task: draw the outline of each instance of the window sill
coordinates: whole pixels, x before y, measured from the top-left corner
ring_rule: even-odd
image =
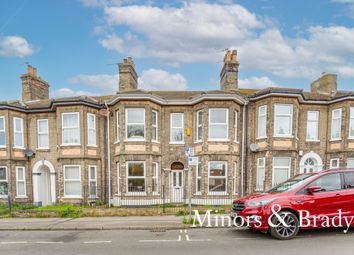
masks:
[[[202,143],[204,141],[200,140],[198,140],[193,143],[197,144]]]
[[[295,137],[292,135],[274,135],[273,138],[285,138],[292,139]]]
[[[336,138],[328,140],[331,142],[335,142],[343,140],[340,138]]]
[[[25,150],[25,148],[23,147],[13,147],[13,149],[18,150]]]
[[[126,195],[124,196],[147,196],[147,193],[145,192],[129,192],[124,194]]]
[[[155,196],[159,196],[161,194],[157,192],[153,192],[152,195]]]
[[[87,147],[95,148],[99,148],[98,147],[97,145],[92,145],[88,144]]]
[[[208,142],[230,142],[230,139],[208,139]]]
[[[197,192],[192,195],[196,196],[201,196],[203,194],[201,192]]]
[[[0,146],[0,149],[6,149],[8,147],[4,146]]]
[[[36,148],[36,151],[50,151],[50,148]]]
[[[24,196],[17,196],[14,198],[19,199],[26,199],[29,197],[26,195],[22,195]]]
[[[186,143],[182,142],[171,142],[168,144],[173,145],[183,145]]]
[[[152,140],[151,142],[155,144],[161,144],[159,143],[161,142],[157,141]]]
[[[77,147],[81,146],[81,144],[61,144],[60,147]]]
[[[230,195],[226,192],[207,192],[209,193],[206,195],[210,196],[208,195],[215,196],[223,196]]]
[[[257,137],[256,140],[260,140],[267,139],[267,136],[262,136],[264,137]]]
[[[7,199],[8,197],[8,195],[0,195],[0,199]]]
[[[118,141],[115,141],[114,144],[119,144],[120,143],[119,139]]]
[[[348,137],[348,140],[354,140],[354,137]],[[0,148],[1,148],[1,147],[0,146]]]
[[[306,138],[306,142],[315,142],[319,143],[321,141],[319,140],[307,140]]]
[[[81,199],[84,197],[80,196],[64,196],[61,198],[66,199]]]
[[[239,144],[239,141],[238,140],[234,140],[235,145],[236,144]]]
[[[146,139],[125,139],[124,142],[146,142]]]

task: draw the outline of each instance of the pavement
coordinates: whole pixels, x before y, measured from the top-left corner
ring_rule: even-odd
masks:
[[[91,230],[61,231],[0,231],[0,254],[15,255],[29,254],[44,255],[50,254],[63,255],[98,254],[102,255],[125,254],[163,255],[200,254],[206,255],[225,254],[237,254],[252,255],[256,254],[269,255],[300,255],[308,255],[319,254],[323,255],[348,254],[353,254],[354,244],[354,230],[345,235],[340,229],[324,230],[314,230],[300,231],[299,236],[293,240],[285,241],[278,241],[256,231],[234,228],[200,228],[196,229],[154,230],[109,230],[95,231]]]
[[[131,229],[140,230],[163,229],[182,229],[188,227],[182,223],[183,218],[175,216],[133,216],[131,217],[104,217],[70,218],[10,218],[0,219],[0,230],[4,231],[8,230],[12,231],[17,230],[127,230]]]

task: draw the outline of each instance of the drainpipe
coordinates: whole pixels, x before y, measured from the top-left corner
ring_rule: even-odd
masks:
[[[106,122],[107,128],[107,158],[108,180],[108,204],[110,208],[111,206],[110,200],[111,198],[111,161],[110,156],[111,158],[110,147],[110,113],[109,108],[107,104],[107,102],[105,102],[105,104],[107,111],[107,124]]]
[[[244,194],[244,186],[245,168],[245,149],[246,131],[246,120],[247,122],[246,113],[247,103],[246,101],[243,108],[242,127],[242,139],[241,158],[241,195],[243,198]]]

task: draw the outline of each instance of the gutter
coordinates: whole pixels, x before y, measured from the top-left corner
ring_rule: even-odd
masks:
[[[108,179],[108,206],[111,207],[111,200],[110,202],[111,196],[111,161],[110,144],[110,113],[109,108],[107,104],[107,102],[105,102],[105,104],[107,111],[107,124],[106,122],[107,128],[107,161]]]

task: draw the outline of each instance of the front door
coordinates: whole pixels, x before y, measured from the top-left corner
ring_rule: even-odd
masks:
[[[171,202],[174,203],[183,203],[183,171],[179,170],[177,171],[171,171]]]
[[[50,174],[48,169],[42,168],[40,172],[39,180],[38,183],[39,201],[40,202],[42,203],[42,206],[50,205],[51,203],[51,194],[50,189],[51,191],[50,182]]]

